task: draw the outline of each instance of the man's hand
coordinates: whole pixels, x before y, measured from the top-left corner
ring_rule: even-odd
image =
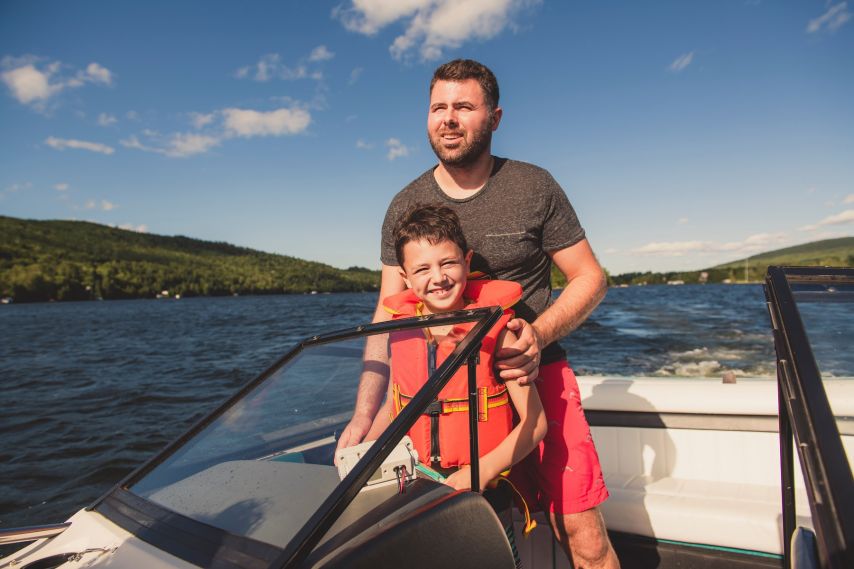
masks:
[[[509,321],[506,327],[517,335],[517,340],[512,344],[501,349],[496,352],[497,366],[501,380],[517,380],[520,385],[526,385],[534,381],[538,375],[541,352],[541,340],[536,330],[531,324],[520,318],[516,318]]]
[[[351,420],[342,432],[337,442],[336,451],[336,456],[338,449],[354,446],[362,442],[365,436],[368,432],[372,424],[372,420],[368,417],[364,415],[354,415]]]

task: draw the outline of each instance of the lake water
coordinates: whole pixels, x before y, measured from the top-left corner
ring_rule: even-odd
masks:
[[[305,337],[321,332],[369,322],[377,294],[354,294],[209,298],[37,304],[0,306],[0,380],[3,394],[0,421],[0,528],[63,521],[79,508],[87,505]],[[656,286],[613,289],[587,322],[563,342],[578,375],[720,376],[727,370],[739,376],[774,376],[773,344],[762,289],[759,285]]]

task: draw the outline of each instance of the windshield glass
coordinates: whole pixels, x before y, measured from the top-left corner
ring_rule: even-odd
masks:
[[[338,341],[316,343],[314,338],[257,381],[256,385],[225,409],[198,433],[128,488],[132,492],[170,510],[235,534],[284,547],[340,484],[341,476],[334,460],[336,441],[352,414],[363,369],[375,372],[388,368],[382,358],[365,360],[365,354],[388,354],[388,338],[403,333],[424,336],[423,329],[429,324],[435,325],[453,317],[473,322],[486,316],[467,312],[408,320],[410,330],[372,335],[354,333]],[[465,336],[455,339],[458,346]],[[368,484],[377,482],[373,476]]]
[[[850,465],[854,456],[854,448],[850,448],[854,429],[854,347],[854,282],[792,282],[791,287],[830,405],[846,450]]]

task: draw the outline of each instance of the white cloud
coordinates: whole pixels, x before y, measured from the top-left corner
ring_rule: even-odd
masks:
[[[204,153],[221,144],[221,138],[216,136],[203,135],[195,133],[175,133],[168,137],[163,137],[151,130],[143,133],[150,138],[149,143],[142,143],[136,136],[132,136],[119,142],[125,147],[175,158],[182,158]]]
[[[213,122],[215,118],[215,113],[204,114],[200,113],[190,113],[191,121],[195,128],[200,129],[209,124]]]
[[[699,241],[686,241],[684,242],[652,242],[634,250],[635,253],[657,255],[669,255],[678,256],[693,252],[700,252],[705,250],[709,244]]]
[[[844,198],[842,203],[845,204],[854,204],[854,194],[849,194]]]
[[[307,77],[307,69],[303,66],[290,67],[282,64],[280,55],[276,54],[266,54],[255,64],[253,77],[256,81],[265,82],[275,78],[290,80],[301,79]],[[245,78],[249,76],[254,67],[249,66],[241,68],[237,71],[238,78]]]
[[[135,225],[131,223],[126,223],[116,226],[120,229],[138,232],[141,233],[147,233],[148,229],[147,225],[143,224]]]
[[[825,29],[834,32],[851,19],[851,14],[847,9],[847,2],[842,2],[829,7],[825,13],[816,19],[810,20],[806,28],[806,33],[815,33]]]
[[[12,92],[13,96],[22,104],[29,104],[35,102],[47,100],[52,95],[62,89],[56,85],[49,85],[50,74],[41,72],[32,65],[25,65],[2,73],[2,80]]]
[[[312,62],[324,61],[329,60],[333,58],[335,54],[329,50],[325,45],[320,45],[313,50],[309,56],[309,61]]]
[[[704,241],[656,242],[649,243],[631,252],[638,254],[656,256],[678,256],[707,254],[727,252],[745,254],[750,254],[767,250],[785,245],[789,239],[782,233],[763,233],[752,235],[741,241],[723,243]]]
[[[407,21],[405,33],[394,40],[389,49],[394,59],[404,59],[416,51],[422,60],[434,60],[441,57],[445,49],[458,47],[470,40],[484,41],[493,38],[506,28],[514,25],[513,20],[521,10],[540,4],[539,0],[353,0],[348,7],[339,7],[333,10],[333,17],[338,18],[348,30],[370,36],[374,35],[386,26],[401,20]]]
[[[135,121],[139,120],[139,114],[137,111],[131,110],[127,111],[125,115],[127,119]]]
[[[267,112],[248,109],[229,108],[206,114],[190,113],[191,121],[197,129],[206,129],[202,132],[181,132],[165,135],[153,130],[143,129],[140,136],[134,135],[119,141],[124,147],[176,158],[181,158],[205,153],[222,144],[225,140],[235,137],[249,138],[254,137],[295,135],[303,132],[311,122],[311,113],[295,104],[290,108],[281,108]]]
[[[69,185],[70,184],[62,182],[64,183],[58,183],[53,186],[54,189],[58,191],[63,192],[67,191],[69,189]]]
[[[349,80],[347,84],[351,85],[355,84],[361,76],[364,70],[362,67],[356,67],[351,71]]]
[[[144,144],[140,142],[137,136],[133,135],[125,139],[120,140],[121,145],[127,148],[151,152],[165,153],[161,149],[149,146]]]
[[[45,143],[58,150],[63,150],[67,148],[87,150],[93,152],[109,155],[113,154],[114,150],[112,147],[99,143],[70,139],[62,139],[50,136],[45,141]]]
[[[109,126],[116,123],[118,119],[114,116],[106,113],[102,113],[98,115],[97,123],[101,126]]]
[[[802,231],[811,232],[823,227],[831,225],[840,225],[854,223],[854,209],[849,209],[834,215],[829,216],[814,224],[804,226],[798,229]],[[849,195],[846,199],[846,204],[848,199]]]
[[[93,82],[108,85],[112,84],[112,74],[109,70],[95,62],[91,62],[86,69],[86,77]]]
[[[94,210],[111,211],[119,207],[117,205],[107,200],[102,200],[99,202],[93,199],[88,199],[81,205],[69,204],[69,207],[73,210]],[[110,225],[111,227],[115,227],[114,225]]]
[[[281,55],[274,53],[264,54],[255,65],[241,67],[235,72],[235,76],[240,79],[251,78],[257,81],[266,82],[274,79],[289,80],[311,79],[320,81],[323,77],[323,73],[316,69],[310,69],[308,64],[315,64],[332,59],[336,55],[323,45],[319,45],[305,58],[292,65],[283,64]]]
[[[166,155],[173,157],[184,157],[204,153],[220,144],[220,139],[216,137],[191,133],[175,133],[170,139],[168,148],[166,150]]]
[[[686,68],[692,63],[694,56],[694,51],[681,55],[677,58],[669,65],[668,69],[674,73],[678,73],[682,71]]]
[[[32,188],[32,182],[24,182],[22,183],[15,183],[11,184],[3,189],[4,193],[13,193],[25,190]]]
[[[356,142],[356,147],[357,149],[368,150],[373,148],[373,144],[371,144],[367,142],[362,139],[358,139]]]
[[[387,158],[388,160],[392,161],[400,157],[405,157],[409,155],[409,148],[404,145],[401,141],[395,138],[390,138],[385,143],[388,149]]]
[[[224,118],[224,125],[228,134],[242,137],[265,136],[280,136],[300,133],[308,127],[311,121],[311,116],[309,112],[298,108],[281,108],[273,111],[265,112],[243,109],[229,108],[222,111]]]
[[[677,220],[677,224],[680,225],[685,225],[689,223],[689,219],[686,217],[682,217]]]
[[[5,57],[0,64],[4,70],[0,77],[6,85],[14,98],[23,104],[30,105],[37,110],[41,111],[45,109],[45,105],[50,98],[69,88],[77,88],[89,83],[108,85],[112,84],[112,73],[104,67],[94,62],[89,64],[85,71],[81,70],[70,76],[62,73],[64,66],[58,61],[44,64],[42,59],[32,56],[25,56],[21,58]]]

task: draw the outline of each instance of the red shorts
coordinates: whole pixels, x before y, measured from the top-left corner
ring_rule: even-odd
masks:
[[[575,375],[566,360],[541,366],[536,384],[548,424],[548,431],[544,439],[532,453],[512,468],[510,478],[532,509],[562,514],[578,513],[592,508],[605,501],[610,496],[605,485],[599,460],[581,404],[581,399]]]

